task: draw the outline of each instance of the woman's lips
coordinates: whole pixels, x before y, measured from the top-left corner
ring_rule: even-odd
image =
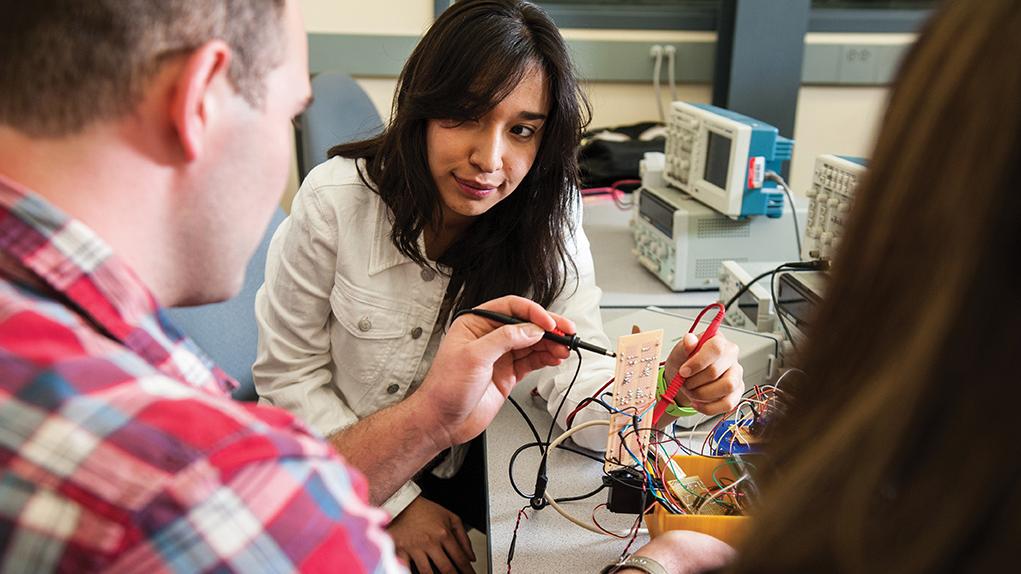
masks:
[[[496,190],[498,186],[469,180],[464,180],[455,176],[454,179],[463,194],[471,198],[482,199],[488,196]]]

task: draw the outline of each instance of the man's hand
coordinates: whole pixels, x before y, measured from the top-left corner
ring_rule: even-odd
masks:
[[[557,365],[571,353],[565,346],[541,338],[545,330],[561,329],[567,332],[574,332],[574,324],[569,320],[549,313],[536,303],[520,297],[508,296],[482,304],[477,307],[530,321],[522,324],[504,325],[475,315],[465,314],[454,321],[442,341],[432,365],[421,387],[412,397],[421,402],[418,409],[439,448],[467,442],[481,433],[492,420],[513,388],[525,375],[538,368]]]
[[[703,414],[712,415],[728,412],[738,404],[744,391],[743,369],[738,362],[739,350],[736,344],[727,340],[723,333],[718,333],[704,344],[697,354],[688,356],[698,343],[698,336],[690,332],[673,348],[665,364],[664,378],[669,383],[680,368],[685,382],[675,399],[676,403],[681,406],[691,406]]]
[[[666,531],[638,550],[634,554],[652,559],[660,564],[671,574],[692,574],[725,567],[735,558],[735,551],[731,546],[711,536],[692,531]],[[618,571],[622,573],[638,573],[638,570],[631,568]]]
[[[399,514],[395,517],[387,528],[394,542],[398,558],[409,564],[413,563],[420,574],[447,573],[474,573],[471,564],[476,558],[465,530],[459,517],[439,505],[419,496]]]

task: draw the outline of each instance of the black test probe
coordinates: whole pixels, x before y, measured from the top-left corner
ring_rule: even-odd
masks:
[[[615,353],[601,347],[585,342],[576,334],[566,334],[558,329],[551,331],[545,331],[542,338],[567,346],[570,350],[579,349],[587,350],[594,353],[611,357],[616,357]],[[529,322],[522,319],[483,309],[474,308],[466,311],[466,312],[506,324],[517,324]]]

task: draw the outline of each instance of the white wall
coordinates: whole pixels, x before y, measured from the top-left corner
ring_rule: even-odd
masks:
[[[300,2],[305,20],[305,27],[308,32],[377,35],[421,35],[433,21],[434,2],[429,0],[302,0]]]
[[[796,193],[803,194],[809,184],[815,156],[825,153],[835,153],[868,156],[888,91],[886,87],[806,86],[801,89],[795,129],[795,154],[789,182]],[[356,34],[421,34],[432,23],[434,3],[430,0],[301,0],[308,32]],[[659,118],[650,77],[650,83],[586,82],[585,87],[593,106],[593,128],[654,120]],[[568,30],[563,33],[569,39],[673,42],[715,38],[712,33],[696,32],[594,30]],[[909,43],[914,39],[911,35],[863,34],[809,34],[805,42],[814,43],[854,42],[859,43]],[[388,117],[395,83],[393,78],[357,78],[384,117]],[[710,85],[680,85],[679,99],[707,103],[712,95]],[[669,103],[669,90],[663,90],[664,107]]]

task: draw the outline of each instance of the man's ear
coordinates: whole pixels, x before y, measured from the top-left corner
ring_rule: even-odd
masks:
[[[170,105],[170,117],[186,159],[192,161],[201,154],[209,124],[221,105],[220,99],[224,93],[223,87],[228,85],[228,72],[232,55],[230,47],[224,41],[214,40],[204,44],[189,54],[178,72]]]

